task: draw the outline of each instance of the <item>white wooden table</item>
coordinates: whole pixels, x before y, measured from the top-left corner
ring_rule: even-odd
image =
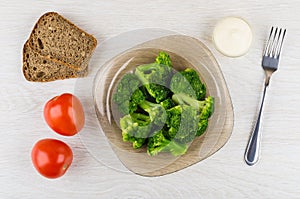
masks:
[[[96,1],[27,1],[5,0],[0,2],[0,44],[1,48],[0,71],[0,125],[1,129],[0,150],[0,198],[170,198],[300,198],[300,90],[300,61],[299,57],[300,45],[300,2],[296,0],[285,1],[281,0],[247,1],[230,0],[224,1],[211,0],[177,1],[112,1],[108,0]],[[44,84],[26,82],[22,74],[22,48],[37,18],[47,11],[57,11],[94,36],[98,39],[100,50],[102,41],[111,37],[130,30],[146,28],[162,28],[179,32],[200,39],[210,48],[219,62],[231,94],[235,117],[233,133],[226,145],[217,153],[201,162],[178,172],[160,177],[141,177],[125,170],[119,161],[112,161],[110,167],[98,160],[88,151],[79,135],[69,138],[62,137],[53,133],[47,126],[42,117],[43,106],[46,101],[56,95],[66,92],[73,92],[76,79],[63,80]],[[263,46],[272,25],[286,27],[287,33],[279,70],[273,76],[266,100],[263,122],[262,155],[259,163],[251,167],[244,163],[243,156],[247,141],[254,122],[261,94],[264,76],[260,63]],[[40,176],[33,167],[30,158],[30,152],[33,145],[37,140],[46,137],[52,137],[66,141],[74,150],[74,162],[64,177],[54,180],[49,180]],[[245,56],[238,58],[229,58],[222,55],[214,49],[211,39],[212,30],[218,20],[229,15],[239,16],[247,20],[253,28],[254,40],[250,50]],[[89,67],[94,68],[100,55],[95,53]],[[103,147],[103,153],[111,149]],[[94,123],[88,123],[92,129]]]

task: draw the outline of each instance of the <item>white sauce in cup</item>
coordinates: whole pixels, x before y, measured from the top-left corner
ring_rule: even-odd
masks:
[[[247,53],[251,45],[252,41],[252,31],[248,23],[244,20],[238,17],[227,17],[220,20],[215,27],[214,31],[213,32],[213,41],[216,48],[219,51],[226,56],[232,57],[236,57],[241,56]]]

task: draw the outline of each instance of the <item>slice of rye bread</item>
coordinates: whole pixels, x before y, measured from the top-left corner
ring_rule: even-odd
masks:
[[[44,56],[49,56],[49,58],[57,60],[67,64],[76,69],[81,70],[87,67],[88,63],[95,48],[97,44],[97,40],[91,35],[79,28],[71,22],[55,12],[48,12],[40,17],[33,29],[30,36],[29,40],[29,44],[31,48],[40,54]]]
[[[46,82],[63,79],[70,78],[83,77],[87,75],[88,71],[88,67],[86,67],[82,70],[78,70],[71,67],[53,59],[41,55],[30,47],[28,41],[24,44],[23,51],[23,73],[25,77],[28,81],[41,82]]]

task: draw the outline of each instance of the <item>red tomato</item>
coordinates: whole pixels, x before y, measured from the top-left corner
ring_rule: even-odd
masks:
[[[57,178],[65,174],[72,162],[73,158],[73,154],[71,149],[68,145],[63,142],[59,140],[53,139],[45,139],[38,141],[34,146],[31,153],[31,158],[34,166],[40,174],[48,178]]]
[[[54,97],[45,104],[44,111],[44,117],[47,123],[53,130],[59,134],[66,136],[71,136],[76,134],[83,128],[85,121],[84,111],[81,103],[77,97],[68,93],[66,93],[59,96]]]

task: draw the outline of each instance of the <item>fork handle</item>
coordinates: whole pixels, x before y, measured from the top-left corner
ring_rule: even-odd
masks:
[[[258,160],[259,158],[260,151],[261,133],[260,129],[261,125],[261,118],[266,92],[268,85],[269,81],[266,81],[265,84],[264,88],[263,95],[257,120],[253,131],[251,135],[245,152],[245,156],[244,158],[246,163],[250,166],[254,165]]]

